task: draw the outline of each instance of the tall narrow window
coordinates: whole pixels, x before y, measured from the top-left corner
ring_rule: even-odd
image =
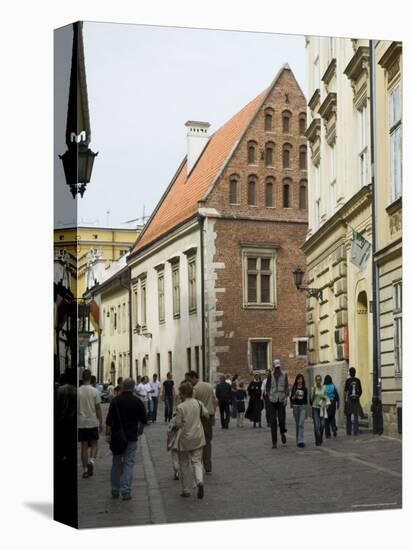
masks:
[[[389,115],[390,137],[390,157],[391,179],[391,199],[393,201],[400,197],[402,193],[402,135],[401,112],[401,89],[399,83],[391,92],[389,96]]]
[[[266,131],[272,131],[273,116],[271,110],[270,112],[269,110],[265,112],[264,125],[265,132]]]
[[[267,180],[266,182],[265,195],[265,203],[266,207],[273,207],[273,181],[271,180]]]
[[[290,131],[290,121],[291,115],[290,111],[284,111],[282,114],[282,127],[283,133],[289,133]]]
[[[271,142],[270,142],[266,144],[265,149],[265,162],[266,166],[273,166],[274,148],[274,144]]]
[[[197,308],[197,299],[196,276],[196,256],[192,255],[194,256],[188,257],[188,277],[189,293],[188,291],[189,299],[189,313],[195,313]]]
[[[359,175],[360,185],[364,186],[368,184],[368,138],[367,115],[367,105],[365,104],[358,112],[358,121],[359,151],[358,155]]]
[[[290,180],[285,180],[283,186],[283,207],[286,208],[290,208]]]
[[[256,206],[256,182],[254,178],[250,177],[248,180],[248,205],[251,206]]]
[[[307,209],[307,184],[305,180],[300,181],[299,192],[299,207],[302,211]]]
[[[200,371],[200,357],[199,346],[195,346],[194,350],[195,352],[195,370],[199,377]]]
[[[289,144],[284,144],[283,149],[283,168],[290,168],[291,166],[291,154],[292,146]]]
[[[238,204],[240,203],[239,199],[238,178],[237,176],[233,176],[230,178],[229,189],[229,203],[232,204]]]
[[[330,211],[333,215],[336,209],[337,200],[336,179],[336,147],[334,144],[330,149],[330,173],[331,177],[330,186]]]
[[[320,223],[321,196],[320,191],[320,172],[319,165],[314,166],[314,186],[315,206],[314,219],[315,227],[319,229]]]
[[[168,372],[173,373],[173,362],[172,351],[168,351]]]
[[[251,164],[255,164],[256,162],[256,150],[257,146],[256,142],[249,142],[248,145],[247,149],[248,153],[248,163]]]
[[[159,271],[158,272],[158,314],[159,322],[162,323],[165,321],[165,307],[164,284],[164,271],[163,269]]]
[[[299,131],[300,135],[304,135],[306,130],[306,115],[303,113],[299,115]]]
[[[192,367],[191,362],[191,348],[187,348],[186,352],[187,356],[187,371],[191,371]]]
[[[306,170],[307,168],[307,150],[306,145],[302,145],[299,149],[299,168],[302,170]]]
[[[180,265],[178,261],[175,261],[172,265],[172,283],[173,305],[173,317],[177,319],[180,315]]]
[[[132,324],[134,328],[138,322],[138,288],[137,284],[134,284],[132,288],[133,292],[133,296],[132,307],[133,305],[132,314]]]
[[[147,321],[146,314],[147,311],[146,306],[146,277],[142,277],[140,282],[141,292],[141,305],[140,309],[141,313],[141,326],[145,328],[146,328]]]
[[[161,366],[161,357],[160,353],[157,353],[157,371],[158,377],[160,380]]]
[[[402,281],[399,281],[393,284],[393,317],[394,339],[394,354],[395,372],[395,376],[401,376],[402,372]]]

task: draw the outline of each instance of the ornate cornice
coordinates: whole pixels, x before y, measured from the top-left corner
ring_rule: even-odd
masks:
[[[350,80],[355,81],[359,80],[360,77],[364,71],[369,69],[369,51],[368,47],[364,46],[359,46],[356,50],[354,54],[346,67],[343,72]]]
[[[332,58],[326,70],[321,79],[324,83],[327,86],[336,72],[336,58]]]
[[[309,108],[313,111],[318,103],[320,99],[320,91],[318,87],[314,92],[308,103]]]
[[[388,69],[400,56],[402,52],[402,42],[398,42],[394,41],[391,44],[383,55],[377,63],[384,69]]]
[[[324,100],[320,106],[318,112],[321,117],[326,119],[328,121],[332,114],[336,112],[336,104],[337,94],[334,92],[329,92]]]
[[[318,117],[313,119],[306,131],[305,135],[309,141],[313,143],[319,136],[320,139],[321,125],[321,119]]]

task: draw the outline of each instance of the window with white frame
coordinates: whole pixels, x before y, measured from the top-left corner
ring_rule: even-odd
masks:
[[[306,356],[308,351],[308,338],[306,337],[297,337],[299,338],[294,338],[293,340],[295,344],[295,353],[296,357],[302,356]]]
[[[275,307],[276,301],[276,251],[269,249],[257,249],[249,248],[242,251],[243,274],[244,288],[244,307],[272,308]]]
[[[336,210],[337,198],[336,175],[336,146],[334,145],[330,147],[330,212],[332,216]]]
[[[320,170],[319,165],[314,165],[314,185],[315,203],[314,220],[315,228],[318,228],[320,225],[321,195],[320,184]]]
[[[163,269],[158,271],[158,318],[160,323],[163,323],[165,320],[165,306],[164,283],[164,271]]]
[[[394,364],[395,376],[402,376],[402,281],[398,281],[393,284],[393,316],[394,338]]]
[[[401,89],[399,83],[389,94],[389,116],[390,138],[390,157],[391,179],[391,197],[393,201],[399,198],[402,193],[402,135],[401,112]]]
[[[359,143],[358,150],[358,167],[360,186],[368,185],[368,126],[367,107],[366,103],[357,111],[358,121],[358,139]]]
[[[197,309],[197,299],[196,276],[196,257],[197,256],[193,255],[188,257],[188,277],[189,293],[188,291],[189,299],[189,313],[195,313]]]
[[[172,284],[173,306],[173,317],[177,319],[180,315],[180,266],[179,262],[172,263]]]
[[[147,281],[146,276],[140,279],[140,300],[141,324],[142,328],[146,328],[147,320],[147,292],[146,285]]]

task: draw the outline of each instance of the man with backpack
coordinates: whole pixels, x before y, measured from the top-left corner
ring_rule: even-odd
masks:
[[[360,403],[360,397],[362,394],[362,388],[360,379],[356,377],[356,369],[352,367],[349,370],[349,378],[346,380],[344,389],[346,424],[346,431],[349,436],[352,434],[352,414],[353,416],[353,433],[355,436],[359,434],[359,416],[362,416],[362,409]]]

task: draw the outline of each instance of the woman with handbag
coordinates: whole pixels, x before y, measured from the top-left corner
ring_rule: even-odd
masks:
[[[202,422],[202,418],[206,419],[209,415],[207,410],[203,403],[193,398],[193,387],[191,383],[182,383],[179,388],[179,394],[182,402],[176,407],[176,418],[175,423],[177,430],[176,438],[172,448],[177,450],[179,461],[179,474],[182,490],[181,497],[190,497],[194,478],[197,488],[197,496],[200,500],[204,496],[203,463],[202,461],[203,449],[206,443]]]
[[[332,380],[332,378],[329,374],[324,377],[324,384],[327,396],[330,403],[327,408],[327,415],[325,419],[325,437],[330,439],[332,431],[334,437],[338,436],[337,435],[336,416],[336,411],[339,407],[340,398],[336,387]]]
[[[315,375],[315,385],[312,387],[310,399],[310,403],[312,407],[312,416],[314,428],[316,446],[321,445],[323,440],[324,420],[327,402],[326,390],[322,382],[322,377],[319,375]]]

